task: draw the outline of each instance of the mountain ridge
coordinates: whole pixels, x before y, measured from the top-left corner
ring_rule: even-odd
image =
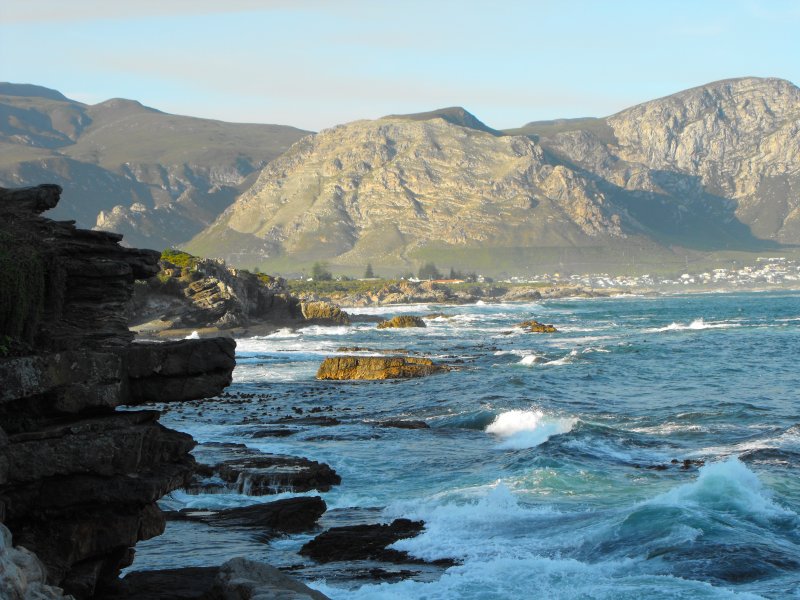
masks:
[[[600,247],[613,254],[628,246],[666,255],[686,249],[699,251],[771,249],[782,243],[800,243],[800,218],[796,191],[800,189],[800,151],[796,142],[800,123],[800,90],[785,79],[739,78],[712,83],[640,104],[604,118],[529,123],[527,135],[495,135],[439,118],[437,111],[342,124],[301,141],[262,171],[255,183],[208,228],[186,245],[193,253],[217,255],[238,264],[301,266],[320,259],[352,271],[367,262],[394,270],[411,269],[422,260],[439,255],[452,257],[457,266],[469,266],[457,257],[495,250],[498,256],[515,249]],[[785,184],[783,219],[774,216],[776,201],[760,194],[777,173]]]
[[[114,98],[90,106],[70,99],[58,92],[37,85],[0,83],[0,185],[11,187],[33,185],[46,181],[61,184],[65,190],[61,204],[48,217],[76,220],[79,225],[123,232],[126,244],[159,249],[182,243],[211,222],[250,184],[250,176],[309,132],[282,125],[243,124],[173,115],[128,99]]]

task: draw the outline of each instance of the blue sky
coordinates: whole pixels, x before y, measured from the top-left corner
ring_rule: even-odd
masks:
[[[131,98],[167,112],[242,122],[280,123],[315,130],[357,119],[462,105],[492,127],[507,128],[542,119],[607,115],[634,104],[718,79],[750,75],[780,77],[800,84],[800,1],[765,0],[511,1],[503,2],[380,0],[1,0],[0,5],[0,80],[52,87],[77,100],[94,103],[113,97]]]

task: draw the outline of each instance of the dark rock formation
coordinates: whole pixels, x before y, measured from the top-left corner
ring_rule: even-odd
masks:
[[[383,321],[377,325],[377,329],[394,328],[423,327],[427,327],[423,319],[419,317],[407,315],[399,315],[401,316],[396,316],[389,320]]]
[[[324,532],[303,546],[299,553],[322,563],[337,561],[372,560],[403,563],[413,561],[406,552],[386,548],[401,539],[415,537],[424,529],[424,522],[405,519],[398,519],[389,524],[378,524],[335,527]]]
[[[232,371],[235,365],[235,340],[219,337],[199,340],[185,340],[161,343],[133,344],[127,351],[129,387],[128,404],[159,401],[185,401],[216,395],[231,383]]]
[[[215,525],[247,527],[258,528],[268,534],[272,532],[282,532],[293,533],[307,531],[313,528],[319,518],[328,508],[320,496],[313,497],[298,497],[288,498],[266,503],[215,511],[199,511],[185,508],[182,512],[167,514],[168,518],[192,520],[204,522]]]
[[[266,599],[307,600],[327,600],[327,596],[306,586],[268,565],[240,558],[235,558],[218,567],[195,567],[130,573],[124,578],[116,591],[105,596],[105,600],[252,600]]]
[[[223,480],[228,488],[240,493],[256,496],[275,494],[287,491],[304,492],[314,490],[322,492],[329,491],[332,486],[341,484],[341,477],[329,465],[300,457],[263,453],[243,446],[229,445],[212,446],[206,445],[197,448],[195,453],[200,461],[208,461],[208,457],[213,455],[221,460],[212,465],[202,464],[198,466],[197,475],[189,489],[207,489],[215,484],[209,485],[199,478],[215,476]]]
[[[388,420],[377,423],[383,427],[387,427],[403,429],[429,429],[430,427],[426,422],[418,420]]]
[[[338,380],[361,379],[375,380],[399,378],[415,378],[450,370],[447,366],[433,363],[430,359],[413,357],[379,357],[344,356],[326,358],[321,365],[315,378],[323,380]]]
[[[194,466],[192,437],[160,426],[156,411],[115,411],[119,405],[156,400],[197,398],[218,393],[231,380],[233,342],[226,340],[203,340],[168,345],[132,345],[133,335],[127,328],[126,310],[136,281],[157,274],[159,253],[120,247],[121,235],[76,229],[72,222],[54,222],[37,215],[57,204],[61,188],[47,185],[29,189],[0,191],[0,341],[0,422],[5,433],[0,433],[0,512],[16,543],[36,553],[47,569],[47,581],[80,598],[91,597],[99,587],[116,579],[119,569],[131,563],[135,543],[162,533],[165,519],[155,502],[166,493],[189,482]]]

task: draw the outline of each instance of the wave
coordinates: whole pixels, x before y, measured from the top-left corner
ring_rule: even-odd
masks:
[[[695,481],[672,489],[648,502],[652,505],[669,505],[683,507],[694,507],[699,506],[721,512],[733,513],[758,521],[788,517],[796,519],[798,515],[792,511],[782,507],[774,502],[756,474],[735,456],[721,462],[711,463],[700,468],[699,475]]]
[[[516,450],[536,447],[546,442],[553,436],[569,433],[579,420],[573,417],[560,417],[549,415],[538,409],[536,410],[513,410],[501,413],[487,426],[485,431],[504,440],[497,447],[501,449],[512,449]]]
[[[710,322],[706,322],[702,317],[692,321],[688,324],[674,322],[665,327],[648,329],[647,331],[652,333],[663,332],[697,330],[718,329],[724,329],[736,327],[740,327],[742,323],[728,321]]]

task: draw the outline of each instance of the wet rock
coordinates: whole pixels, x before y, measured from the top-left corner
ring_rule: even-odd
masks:
[[[418,420],[388,420],[379,422],[378,425],[384,427],[388,427],[404,429],[429,429],[430,427],[426,422]]]
[[[177,520],[190,520],[199,521],[215,525],[258,528],[267,532],[281,532],[294,533],[311,530],[319,518],[328,509],[325,503],[319,495],[314,497],[300,497],[288,498],[266,503],[215,511],[205,511],[193,509],[184,509],[177,513],[172,513],[167,517]]]
[[[284,428],[274,428],[272,429],[266,429],[258,430],[252,433],[251,437],[255,439],[259,439],[269,437],[288,437],[297,433],[297,431],[292,429]]]
[[[380,322],[377,326],[378,329],[393,328],[427,327],[424,321],[421,317],[406,315],[400,315],[392,318],[392,319]]]
[[[434,363],[428,358],[404,357],[377,357],[344,356],[326,358],[321,365],[316,376],[319,380],[344,380],[359,379],[374,380],[421,377],[450,370],[447,366]]]
[[[389,524],[356,525],[331,528],[304,545],[299,553],[322,563],[337,561],[372,560],[401,563],[414,562],[406,552],[386,548],[399,540],[414,537],[424,529],[424,522],[405,519],[398,519]]]
[[[205,491],[220,484],[203,482],[199,477],[218,477],[226,487],[240,493],[256,496],[275,494],[287,491],[302,492],[317,490],[321,492],[329,491],[332,486],[341,484],[341,478],[329,465],[300,457],[264,453],[248,448],[243,445],[223,444],[217,445],[205,444],[196,448],[195,453],[200,461],[219,460],[212,465],[207,462],[198,465],[195,479],[188,490]]]

